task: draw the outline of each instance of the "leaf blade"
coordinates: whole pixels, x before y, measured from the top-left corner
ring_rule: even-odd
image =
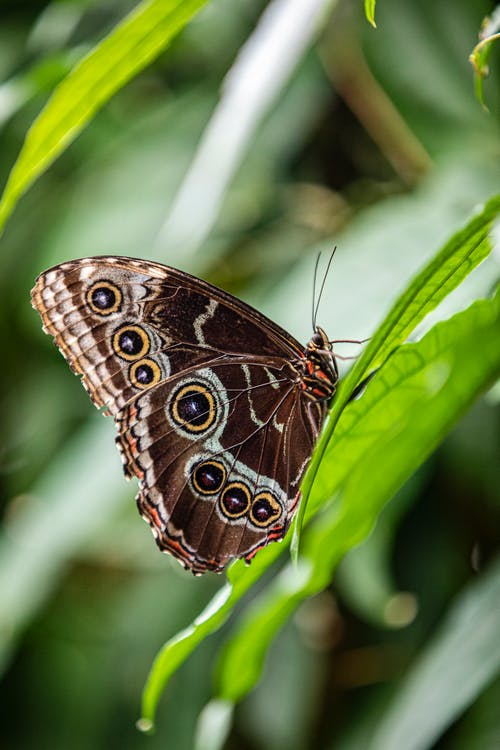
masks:
[[[57,86],[48,102],[29,130],[19,156],[10,173],[0,204],[0,232],[21,197],[33,183],[53,162],[77,136],[97,112],[113,95],[146,66],[153,61],[190,19],[208,0],[144,0],[106,37],[87,55],[82,59],[62,82]]]
[[[287,566],[283,575],[287,575],[284,588],[297,587],[295,602],[297,603],[305,596],[316,591],[328,583],[330,570],[345,552],[368,534],[373,524],[373,520],[363,521],[358,515],[357,525],[355,529],[346,529],[340,519],[330,518],[326,541],[318,537],[317,543],[328,546],[328,537],[337,527],[337,522],[344,537],[343,547],[335,548],[333,558],[324,557],[329,561],[327,566],[317,571],[309,583],[303,583],[299,595],[297,581],[301,581],[305,575],[303,561],[299,562],[298,570],[294,570],[294,566]],[[206,629],[203,634],[196,628],[193,634],[183,630],[187,637],[185,653],[175,653],[178,648],[174,638],[166,644],[165,657],[169,654],[168,648],[172,649],[172,660],[165,658],[163,663],[155,661],[144,690],[143,715],[147,720],[152,720],[162,690],[181,659],[177,662],[178,655],[186,658],[204,637],[219,627],[219,612],[215,611],[212,618],[207,620]],[[271,545],[258,554],[248,569],[239,561],[229,568],[229,574],[232,590],[224,604],[224,619],[228,617],[236,604],[278,557],[290,542],[289,533],[281,546]],[[473,238],[477,231],[484,231],[486,237],[494,219],[500,209],[500,197],[495,197],[487,204],[481,214],[473,219],[457,235]],[[365,356],[363,366],[357,366],[358,374],[350,372],[346,379],[347,385],[341,394],[342,399],[340,407],[335,400],[330,421],[334,419],[338,420],[350,393],[358,381],[359,373],[364,373],[373,360],[373,355]],[[311,497],[311,506],[306,513],[306,523],[317,512],[323,500],[336,491],[336,487],[330,486],[321,490],[318,482],[318,491]],[[280,597],[274,600],[275,622],[278,627],[291,606],[288,601],[283,603],[284,610],[280,615]],[[441,257],[446,248],[448,254],[460,254],[460,245],[455,236],[437,256]],[[377,333],[368,345],[376,355],[384,341],[384,336]],[[486,238],[481,249],[481,257],[492,250]],[[270,633],[268,638],[261,633],[261,644],[270,643],[275,631]],[[221,696],[231,701],[234,699],[234,691]],[[262,664],[266,648],[256,658],[258,663]],[[464,276],[472,269],[473,265],[462,266]],[[424,269],[423,274],[430,265],[433,269],[437,264],[435,257]],[[234,684],[242,682],[242,674],[234,675]],[[325,454],[329,441],[323,436],[324,447],[321,456]],[[450,285],[445,289],[441,289],[442,294],[450,292]],[[310,547],[308,540],[310,532],[306,532],[306,544]],[[455,275],[453,283],[458,284],[460,279]],[[343,420],[349,418],[345,415],[347,411],[341,414]],[[474,259],[475,265],[480,261],[477,255]],[[487,301],[481,301],[483,305],[494,304]],[[283,586],[278,576],[277,586]],[[355,408],[355,402],[350,405],[349,410]],[[274,588],[270,587],[270,591],[276,596]],[[339,477],[338,487],[344,477]],[[406,298],[408,291],[399,298]],[[415,316],[415,325],[420,320]],[[432,302],[437,304],[436,296]],[[255,674],[249,681],[257,678]],[[243,695],[246,690],[241,688]]]
[[[500,211],[500,195],[496,195],[488,201],[481,212],[470,220],[465,226],[452,236],[432,259],[417,275],[396,301],[357,361],[341,383],[302,484],[302,500],[294,530],[294,556],[297,558],[300,540],[301,524],[305,517],[308,500],[318,469],[341,414],[354,390],[367,374],[381,364],[391,351],[403,342],[420,321],[438,305],[493,249],[489,237],[493,223]]]
[[[221,660],[218,696],[233,701],[240,700],[256,683],[260,675],[268,645],[284,621],[304,598],[318,592],[329,583],[333,571],[344,553],[367,536],[386,502],[428,455],[474,398],[500,375],[500,350],[498,346],[500,331],[500,305],[497,299],[478,301],[467,310],[436,326],[419,342],[402,347],[386,364],[367,389],[364,397],[347,408],[338,424],[339,438],[325,464],[323,475],[318,477],[319,488],[308,512],[311,516],[317,509],[323,496],[341,491],[340,501],[331,505],[316,524],[305,529],[303,553],[298,563],[304,573],[302,583],[296,578],[291,562],[255,603],[226,647]],[[482,358],[470,358],[465,368],[463,364],[473,342],[479,342]],[[286,584],[287,578],[298,583],[294,588]],[[344,462],[348,462],[335,475],[335,468]]]
[[[173,674],[203,639],[214,632],[226,622],[236,604],[276,559],[282,553],[278,544],[267,547],[253,562],[251,567],[246,567],[242,560],[236,561],[228,570],[228,581],[214,596],[202,613],[186,628],[167,641],[157,654],[143,689],[141,715],[138,725],[148,731],[153,727],[157,705],[165,685]]]

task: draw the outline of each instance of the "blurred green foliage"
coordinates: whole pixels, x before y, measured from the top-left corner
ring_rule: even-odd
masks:
[[[485,92],[489,115],[477,103],[468,58],[491,3],[466,0],[378,0],[375,31],[363,15],[363,2],[316,0],[309,6],[284,1],[211,0],[170,43],[168,28],[153,62],[108,101],[14,209],[1,239],[1,339],[5,350],[2,389],[0,576],[0,665],[2,669],[0,748],[216,748],[227,734],[227,748],[443,749],[490,750],[500,747],[499,606],[500,438],[498,385],[470,406],[499,373],[498,299],[472,302],[492,295],[500,274],[498,247],[421,323],[414,343],[392,356],[362,397],[340,416],[337,444],[329,443],[311,497],[313,510],[330,497],[343,466],[353,463],[340,505],[327,504],[319,523],[306,530],[303,561],[294,569],[282,544],[264,550],[247,570],[238,563],[229,573],[230,585],[215,575],[196,580],[158,552],[135,510],[134,488],[123,482],[111,424],[97,413],[46,336],[28,302],[35,275],[55,262],[98,253],[128,254],[163,261],[196,273],[248,300],[304,341],[310,334],[312,268],[317,249],[339,246],[318,319],[334,338],[371,337],[412,278],[499,188],[498,72],[493,49]],[[66,74],[135,8],[131,1],[61,0],[0,4],[0,177],[4,185],[28,130]],[[212,599],[226,593],[239,603],[235,616],[209,638],[214,608],[200,622],[200,646],[174,672],[158,711],[156,733],[146,738],[135,729],[142,686],[160,644],[186,627]],[[401,484],[468,407],[467,412],[417,473]],[[340,556],[368,533],[378,515],[378,524],[365,542],[345,554],[332,584],[329,577]],[[395,480],[391,504],[380,493],[382,471]],[[265,660],[263,680],[235,709],[226,701],[244,696],[259,674]],[[168,14],[183,4],[167,1],[140,4]],[[435,442],[428,443],[427,423],[435,413],[441,416]],[[106,65],[111,96],[113,61],[106,56],[95,69]],[[342,346],[341,355],[358,355],[357,347]],[[383,423],[386,439],[370,442]],[[145,66],[128,58],[133,75]],[[316,578],[305,564],[310,554]]]

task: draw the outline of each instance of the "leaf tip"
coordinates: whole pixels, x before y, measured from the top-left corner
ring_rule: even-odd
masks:
[[[141,717],[136,723],[136,728],[141,732],[145,734],[153,734],[154,730],[154,722],[150,719],[145,717]]]
[[[377,28],[375,20],[375,10],[376,0],[365,0],[365,15],[368,21],[373,28]]]

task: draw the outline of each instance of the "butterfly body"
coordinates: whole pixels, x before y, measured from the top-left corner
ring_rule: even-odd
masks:
[[[230,559],[244,557],[248,562],[263,545],[284,537],[298,503],[300,484],[338,379],[337,368],[326,334],[318,327],[306,347],[254,309],[225,292],[183,272],[155,263],[122,257],[103,256],[64,263],[40,275],[32,292],[32,303],[42,317],[44,327],[82,381],[94,403],[116,419],[118,444],[127,478],[138,477],[141,486],[137,500],[140,513],[151,526],[159,548],[169,552],[194,573],[222,570]]]

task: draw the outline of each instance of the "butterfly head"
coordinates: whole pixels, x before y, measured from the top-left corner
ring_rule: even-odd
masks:
[[[307,350],[312,351],[326,351],[324,352],[332,351],[332,346],[325,331],[320,327],[316,326],[313,334],[307,346]]]

